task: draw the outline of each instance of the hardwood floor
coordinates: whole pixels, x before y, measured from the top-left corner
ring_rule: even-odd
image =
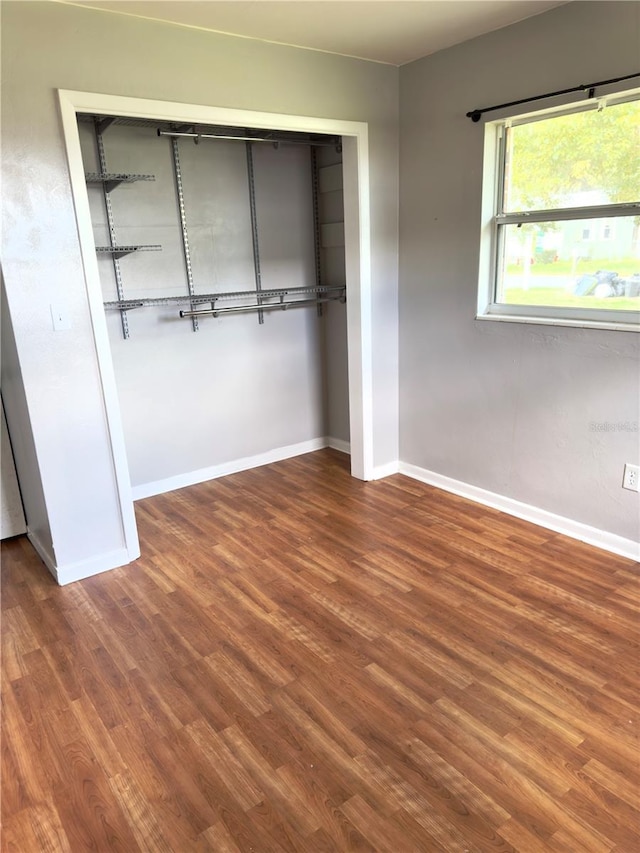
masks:
[[[3,636],[2,851],[44,851],[176,851],[389,851],[563,851],[632,853],[640,848],[640,794],[638,680],[640,635],[638,565],[400,476],[365,484],[349,477],[346,456],[323,451],[136,503],[143,557],[130,566],[59,589],[23,537],[3,543]]]

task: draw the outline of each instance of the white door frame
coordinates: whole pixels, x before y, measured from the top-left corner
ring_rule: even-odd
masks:
[[[213,124],[337,135],[343,137],[344,213],[347,306],[348,363],[351,470],[353,476],[363,480],[374,478],[371,292],[371,277],[368,127],[366,123],[168,102],[58,89],[59,100],[90,312],[115,475],[119,497],[126,546],[132,560],[139,556],[139,548],[125,443],[96,255],[77,121],[78,112],[202,124]]]

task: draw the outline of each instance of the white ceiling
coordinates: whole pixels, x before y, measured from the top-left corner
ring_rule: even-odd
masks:
[[[492,31],[564,4],[568,0],[372,0],[288,0],[229,0],[222,2],[215,0],[62,0],[78,5],[250,38],[324,51],[397,65],[401,65],[476,36]]]

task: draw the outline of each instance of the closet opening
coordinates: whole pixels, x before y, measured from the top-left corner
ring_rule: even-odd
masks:
[[[81,93],[59,93],[86,277],[127,544],[138,548],[132,500],[328,446],[351,453],[352,474],[366,480],[372,476],[368,199],[366,125],[146,102]]]

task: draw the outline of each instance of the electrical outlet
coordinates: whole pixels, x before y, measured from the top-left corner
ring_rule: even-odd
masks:
[[[626,489],[638,492],[639,491],[640,477],[640,466],[627,463],[625,466],[622,486]]]

